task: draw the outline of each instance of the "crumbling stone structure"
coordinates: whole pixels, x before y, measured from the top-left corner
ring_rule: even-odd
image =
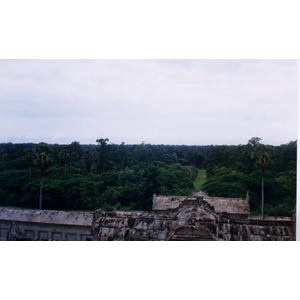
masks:
[[[182,241],[180,240],[197,241],[262,241],[266,240],[281,241],[288,241],[295,240],[295,221],[291,218],[261,218],[249,216],[249,201],[246,199],[237,199],[209,197],[208,195],[201,191],[189,197],[177,196],[153,196],[153,212],[132,212],[114,211],[109,213],[102,210],[95,211],[92,229],[92,236],[93,240],[159,240]]]
[[[249,201],[245,199],[209,197],[206,193],[200,191],[190,196],[153,196],[153,211],[118,211],[106,212],[100,209],[93,212],[75,212],[30,210],[7,208],[0,208],[0,240],[74,240],[115,241],[290,241],[295,240],[295,218],[281,218],[269,217],[265,218],[253,217],[249,216]]]

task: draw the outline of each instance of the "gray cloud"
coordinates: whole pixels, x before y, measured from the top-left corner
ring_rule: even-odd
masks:
[[[284,143],[297,139],[297,60],[292,60],[0,60],[1,142],[46,141],[50,142],[69,143],[75,139],[83,143],[94,143],[98,137],[107,137],[113,142],[138,143],[145,141],[150,143],[181,144],[235,144],[244,143],[253,136],[260,136],[265,143],[276,144]]]

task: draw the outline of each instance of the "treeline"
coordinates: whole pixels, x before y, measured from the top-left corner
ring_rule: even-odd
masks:
[[[97,139],[98,145],[81,145],[77,142],[73,142],[69,145],[50,145],[43,143],[37,144],[0,144],[0,197],[2,206],[12,206],[34,208],[40,208],[40,191],[41,181],[43,186],[42,195],[42,207],[46,209],[60,209],[91,210],[99,208],[110,210],[114,208],[131,210],[150,210],[152,206],[152,197],[154,193],[161,194],[187,195],[193,193],[193,181],[197,174],[196,166],[200,166],[198,159],[198,152],[185,146],[155,146],[147,144],[133,145],[118,145],[110,143],[108,139]]]
[[[154,193],[168,195],[190,195],[194,189],[194,182],[200,169],[206,170],[206,181],[202,188],[212,196],[245,197],[249,194],[252,213],[259,213],[261,206],[261,192],[262,174],[264,181],[265,213],[272,215],[290,215],[294,213],[296,193],[296,142],[278,146],[266,146],[261,144],[259,138],[253,138],[246,145],[232,146],[183,146],[141,144],[137,145],[113,144],[107,139],[100,138],[96,141],[98,145],[82,145],[78,142],[73,142],[68,145],[50,145],[45,143],[35,144],[0,144],[0,205],[31,208],[83,210],[105,209],[150,210],[152,205],[152,197]],[[260,161],[262,153],[268,153],[263,170]]]
[[[275,216],[290,216],[295,213],[296,197],[296,165],[297,141],[279,146],[264,145],[260,143],[260,138],[251,138],[246,145],[241,145],[234,147],[220,146],[216,146],[210,149],[207,154],[205,166],[207,174],[207,182],[203,185],[203,189],[207,191],[210,195],[230,197],[245,197],[249,196],[251,212],[254,214],[261,214],[262,198],[264,196],[264,214]]]

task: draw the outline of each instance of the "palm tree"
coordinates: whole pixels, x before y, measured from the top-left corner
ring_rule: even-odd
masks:
[[[256,161],[255,165],[257,168],[258,166],[261,171],[261,216],[263,219],[264,213],[264,180],[265,170],[267,166],[270,161],[270,158],[267,152],[267,150],[271,150],[268,147],[260,143],[261,139],[257,137],[253,137],[252,139],[248,141],[248,145],[250,145],[252,149],[251,158],[252,159]]]
[[[47,144],[45,143],[42,143],[38,144],[35,150],[36,155],[35,164],[39,170],[40,172],[40,191],[39,204],[39,208],[42,209],[42,203],[43,185],[43,179],[44,173],[47,169],[48,168],[51,161],[51,156],[50,154],[52,151],[51,147]]]
[[[264,178],[265,170],[267,166],[270,161],[270,158],[267,152],[263,151],[265,152],[262,152],[258,160],[258,164],[259,163],[262,175],[261,188],[261,197],[262,201],[261,206],[261,216],[263,219],[264,215]]]
[[[44,173],[48,167],[49,165],[50,160],[50,156],[45,152],[43,152],[39,154],[36,160],[38,166],[40,171],[40,195],[39,208],[42,209],[42,201],[43,183],[43,177]]]

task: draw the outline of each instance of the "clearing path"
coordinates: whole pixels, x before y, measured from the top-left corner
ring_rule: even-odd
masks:
[[[206,181],[206,170],[202,169],[201,168],[198,172],[197,176],[194,181],[194,189],[195,191],[199,191],[203,185]]]

